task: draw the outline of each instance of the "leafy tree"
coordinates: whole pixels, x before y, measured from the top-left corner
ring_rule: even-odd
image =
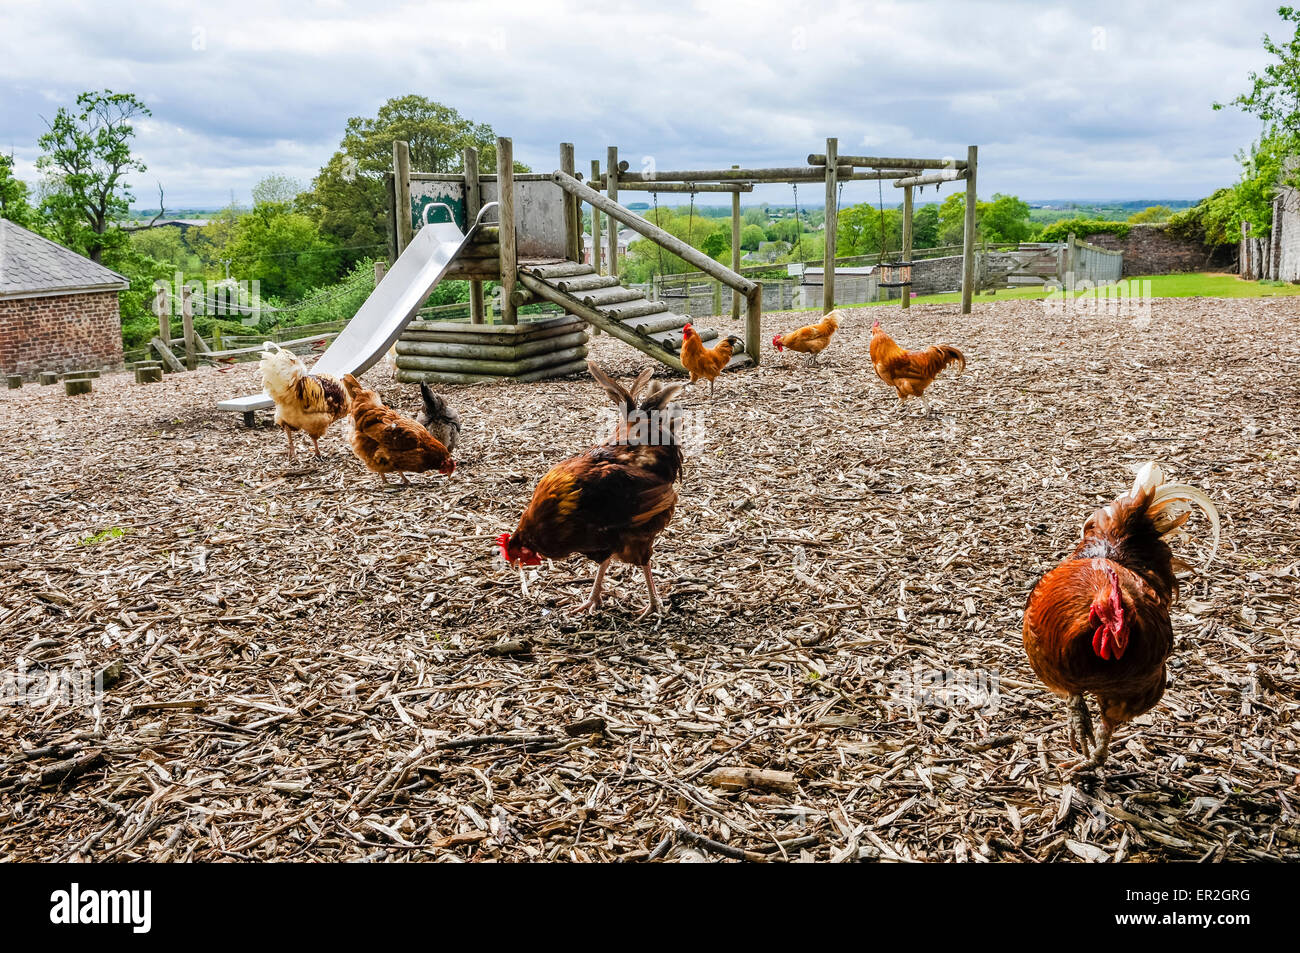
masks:
[[[1023,242],[1031,238],[1035,230],[1029,218],[1030,210],[1027,204],[1015,196],[995,193],[991,203],[977,203],[977,218],[981,239],[992,242]]]
[[[762,227],[766,226],[768,220],[767,213],[768,205],[764,204],[760,206],[749,207],[743,210],[742,217],[742,226],[755,225]]]
[[[742,227],[741,234],[741,248],[747,250],[756,250],[761,242],[766,240],[766,233],[763,227],[757,224],[747,224]]]
[[[846,257],[877,254],[886,249],[894,253],[900,252],[902,244],[902,211],[895,209],[886,209],[882,211],[869,203],[862,203],[842,210],[839,215],[836,238],[837,255]]]
[[[126,235],[114,224],[127,217],[132,197],[125,178],[132,171],[145,171],[146,166],[131,155],[131,140],[134,136],[133,119],[151,114],[148,108],[131,93],[83,92],[77,96],[75,111],[60,106],[46,133],[37,140],[44,153],[36,163],[50,177],[52,186],[44,200],[43,211],[50,218],[64,244],[101,262],[106,249],[123,247]]]
[[[233,259],[232,271],[235,277],[258,279],[263,295],[299,300],[310,288],[332,282],[338,274],[338,251],[328,239],[321,235],[316,223],[307,215],[292,211],[286,203],[266,202],[255,206],[252,212],[236,219],[230,244],[224,248],[224,256]]]
[[[13,174],[14,161],[13,156],[0,155],[0,218],[10,220],[23,227],[32,228],[37,225],[37,212],[30,203],[28,186]]]
[[[1276,12],[1285,22],[1295,25],[1290,39],[1278,43],[1265,33],[1262,41],[1265,51],[1275,57],[1276,61],[1267,65],[1262,73],[1250,72],[1251,90],[1236,97],[1228,103],[1213,103],[1213,109],[1219,110],[1230,104],[1256,116],[1263,122],[1270,136],[1283,136],[1294,141],[1300,137],[1300,9],[1282,5]]]
[[[301,182],[289,176],[277,173],[272,173],[261,180],[253,187],[252,194],[254,205],[267,203],[292,204],[304,190]]]
[[[1127,221],[1132,224],[1158,223],[1168,221],[1174,212],[1168,207],[1163,205],[1156,205],[1132,214]]]
[[[729,229],[711,232],[701,243],[701,250],[712,258],[720,260],[724,255],[730,251],[730,233]]]
[[[939,206],[935,204],[927,204],[913,210],[913,248],[933,248],[939,244]]]
[[[940,204],[938,211],[938,246],[959,244],[963,241],[964,233],[964,216],[965,212],[964,193],[958,192],[950,195]],[[978,202],[976,209],[978,217]]]
[[[481,171],[494,172],[496,160],[495,134],[489,125],[472,122],[453,109],[416,94],[389,99],[374,117],[353,117],[347,121],[340,147],[319,172],[310,191],[302,196],[300,206],[317,224],[321,233],[345,251],[336,262],[344,270],[365,256],[378,254],[386,247],[388,226],[384,174],[392,168],[392,144],[396,139],[409,142],[413,171],[447,173],[461,171],[463,149],[472,146],[478,148]],[[526,172],[528,167],[516,161],[515,171]]]

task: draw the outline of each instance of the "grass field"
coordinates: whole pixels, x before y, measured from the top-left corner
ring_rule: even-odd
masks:
[[[1150,295],[1155,298],[1211,297],[1224,298],[1246,298],[1300,295],[1300,284],[1247,281],[1227,273],[1192,273],[1163,275],[1128,279],[1150,284]],[[1014,299],[1036,299],[1046,297],[1047,291],[1042,288],[1023,289],[999,291],[995,294],[980,294],[975,297],[976,301],[994,301]],[[916,303],[947,303],[960,301],[960,293],[918,296],[912,300]],[[871,303],[875,305],[897,304],[897,300]],[[1138,289],[1145,291],[1144,285]]]

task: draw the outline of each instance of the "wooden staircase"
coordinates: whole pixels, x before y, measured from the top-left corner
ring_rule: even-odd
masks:
[[[636,348],[678,371],[685,371],[679,358],[685,324],[694,322],[691,318],[672,312],[666,303],[650,301],[639,291],[621,286],[618,277],[598,275],[591,265],[572,262],[520,263],[516,280],[536,298],[552,302],[597,328]],[[725,370],[731,370],[755,363],[744,351],[742,334],[737,334],[736,352]],[[706,345],[720,337],[717,330],[695,327]]]

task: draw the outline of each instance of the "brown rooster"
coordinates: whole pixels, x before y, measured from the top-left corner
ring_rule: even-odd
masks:
[[[1160,468],[1152,462],[1142,466],[1130,491],[1094,513],[1083,526],[1083,538],[1069,558],[1041,578],[1030,595],[1023,620],[1023,644],[1032,668],[1050,690],[1068,700],[1071,745],[1085,757],[1075,770],[1092,769],[1106,761],[1114,728],[1155,707],[1165,691],[1166,663],[1174,645],[1169,611],[1177,592],[1175,569],[1188,567],[1176,559],[1165,539],[1186,521],[1193,503],[1207,515],[1213,531],[1212,560],[1221,532],[1217,510],[1203,491],[1189,485],[1165,483]],[[1098,699],[1102,728],[1095,740],[1084,693],[1092,693]]]
[[[397,472],[403,484],[410,484],[404,473],[435,470],[447,476],[454,472],[455,463],[447,449],[420,424],[383,405],[374,391],[364,388],[352,374],[346,374],[342,379],[351,401],[353,424],[351,446],[356,456],[387,485],[386,473]]]
[[[707,379],[710,384],[710,396],[712,399],[715,380],[723,371],[733,356],[735,346],[741,340],[732,334],[711,349],[705,347],[702,340],[691,324],[687,323],[683,329],[683,341],[680,354],[681,362],[690,375],[690,383],[694,384],[698,379]]]
[[[936,376],[952,363],[959,363],[958,375],[964,371],[966,362],[962,352],[951,345],[934,345],[922,351],[909,351],[902,348],[885,332],[877,320],[873,325],[869,350],[875,372],[884,383],[895,388],[902,403],[910,397],[920,397],[927,416],[931,413],[931,406],[924,393]]]
[[[601,605],[603,578],[612,559],[643,568],[650,603],[639,619],[661,608],[650,563],[656,536],[668,526],[678,499],[676,485],[684,462],[680,445],[680,407],[672,402],[686,384],[678,383],[655,389],[638,402],[639,393],[649,381],[652,370],[646,369],[627,390],[589,361],[590,373],[620,408],[621,419],[613,434],[602,445],[557,464],[541,479],[513,534],[503,533],[497,540],[502,557],[512,565],[521,567],[580,553],[599,564],[590,597],[575,611],[593,610]]]

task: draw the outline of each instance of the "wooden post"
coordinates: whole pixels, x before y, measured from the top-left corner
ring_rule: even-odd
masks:
[[[601,232],[601,213],[595,207],[591,207],[592,221],[592,265],[598,275],[603,274],[602,263]],[[591,179],[594,187],[600,176],[599,160],[591,160]]]
[[[182,288],[182,321],[185,352],[185,367],[192,372],[197,366],[196,348],[191,297],[193,289],[187,285]]]
[[[413,238],[413,229],[411,213],[410,182],[410,160],[408,143],[396,139],[393,144],[397,252],[399,257]]]
[[[397,223],[395,189],[395,174],[391,171],[384,174],[385,208],[387,218],[386,241],[387,246],[386,251],[389,263],[395,262],[398,255]]]
[[[759,281],[747,295],[747,307],[745,331],[745,350],[756,366],[760,363],[760,358],[762,335],[761,324],[762,302],[762,285]]]
[[[834,285],[834,277],[838,212],[837,206],[838,162],[838,138],[827,138],[826,143],[825,205],[825,238],[823,292],[823,313],[827,313],[835,308]]]
[[[563,209],[565,225],[567,256],[568,260],[578,262],[581,258],[581,217],[580,208],[575,197],[565,193]],[[560,143],[560,170],[571,176],[576,176],[575,153],[573,143]]]
[[[466,229],[471,228],[481,209],[482,199],[478,149],[468,146],[463,153],[463,163],[465,182]],[[471,279],[470,284],[470,315],[472,324],[485,324],[484,286],[482,280]]]
[[[721,317],[722,311],[722,283],[715,280],[713,290],[713,314]],[[733,288],[733,295],[735,294]]]
[[[617,146],[610,146],[607,150],[607,186],[606,193],[611,202],[618,202],[619,186],[619,163]],[[619,273],[618,246],[618,237],[619,227],[617,221],[611,216],[609,224],[609,238],[608,271],[609,275],[617,277]]]
[[[1076,274],[1077,263],[1076,252],[1076,237],[1075,233],[1071,232],[1067,234],[1066,250],[1066,274],[1071,286],[1077,286],[1078,282],[1078,278]]]
[[[733,271],[739,273],[741,265],[741,250],[740,246],[741,225],[740,192],[732,192],[731,225],[731,267]],[[732,296],[732,320],[739,320],[741,309],[741,296],[739,292],[733,289]],[[732,167],[738,169],[738,164]]]
[[[517,274],[517,255],[513,169],[513,148],[511,138],[497,137],[497,172],[501,285],[501,313],[503,323],[512,325],[517,323],[517,307],[510,299],[515,289]]]
[[[971,145],[968,149],[965,205],[964,216],[962,291],[961,313],[966,314],[971,313],[975,279],[977,180],[977,146]]]
[[[904,190],[902,233],[902,248],[901,259],[906,262],[911,262],[913,235],[913,187],[907,185]],[[912,285],[905,285],[900,288],[902,296],[901,305],[903,309],[909,309],[912,292]],[[912,270],[908,268],[909,275]]]
[[[166,342],[171,340],[170,317],[170,297],[167,287],[160,285],[156,287],[156,292],[153,304],[153,310],[158,319],[159,335],[160,339]]]

